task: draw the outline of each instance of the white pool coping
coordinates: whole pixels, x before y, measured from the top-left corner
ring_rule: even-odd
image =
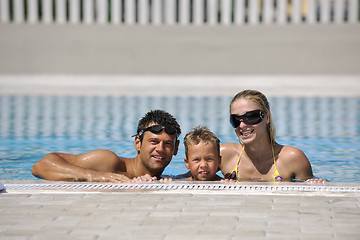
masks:
[[[120,183],[122,184],[108,183],[76,182],[31,181],[33,180],[3,180],[4,188],[3,193],[92,193],[110,193],[138,192],[145,193],[185,193],[200,194],[204,193],[225,194],[236,194],[279,195],[323,195],[339,195],[343,196],[348,195],[360,197],[360,183],[311,183],[289,182],[273,183],[275,182],[236,182],[232,183],[210,182],[200,182],[178,181],[167,183],[154,182],[142,183]]]
[[[0,77],[0,94],[55,95],[112,95],[135,96],[233,96],[238,92],[245,89],[256,89],[268,96],[295,96],[312,97],[316,96],[351,97],[360,97],[360,75],[110,75],[74,75],[68,74],[62,75],[32,74],[20,74],[16,75],[2,74]]]

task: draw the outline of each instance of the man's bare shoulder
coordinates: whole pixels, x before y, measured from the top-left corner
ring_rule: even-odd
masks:
[[[96,149],[98,150],[94,150],[87,153],[85,153],[89,155],[92,154],[102,157],[113,157],[115,158],[119,156],[114,152],[109,150],[103,149]]]
[[[108,150],[103,149],[100,149],[89,152],[80,155],[82,160],[83,161],[87,162],[87,167],[98,170],[98,171],[113,172],[119,172],[126,171],[125,162],[129,159],[124,157],[118,156],[115,152]]]

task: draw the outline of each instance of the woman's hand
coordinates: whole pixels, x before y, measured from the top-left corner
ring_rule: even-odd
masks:
[[[320,178],[312,178],[308,179],[304,182],[311,183],[324,183],[329,182],[327,180]]]

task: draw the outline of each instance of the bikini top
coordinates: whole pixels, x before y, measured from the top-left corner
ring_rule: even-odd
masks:
[[[244,151],[245,146],[244,146],[241,152],[236,165],[232,172],[225,175],[226,180],[227,179],[231,179],[236,180],[238,179],[238,167],[240,160],[241,157]],[[272,151],[274,162],[275,169],[274,174],[273,180],[276,182],[279,182],[283,180],[283,179],[280,175],[277,168],[275,158],[274,149],[272,144]]]

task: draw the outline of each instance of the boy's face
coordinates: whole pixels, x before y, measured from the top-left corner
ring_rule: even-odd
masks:
[[[188,158],[184,159],[187,170],[189,168],[192,175],[194,181],[212,181],[216,179],[216,173],[221,160],[220,156],[214,143],[208,143],[201,141],[198,145],[190,144],[188,147]]]

